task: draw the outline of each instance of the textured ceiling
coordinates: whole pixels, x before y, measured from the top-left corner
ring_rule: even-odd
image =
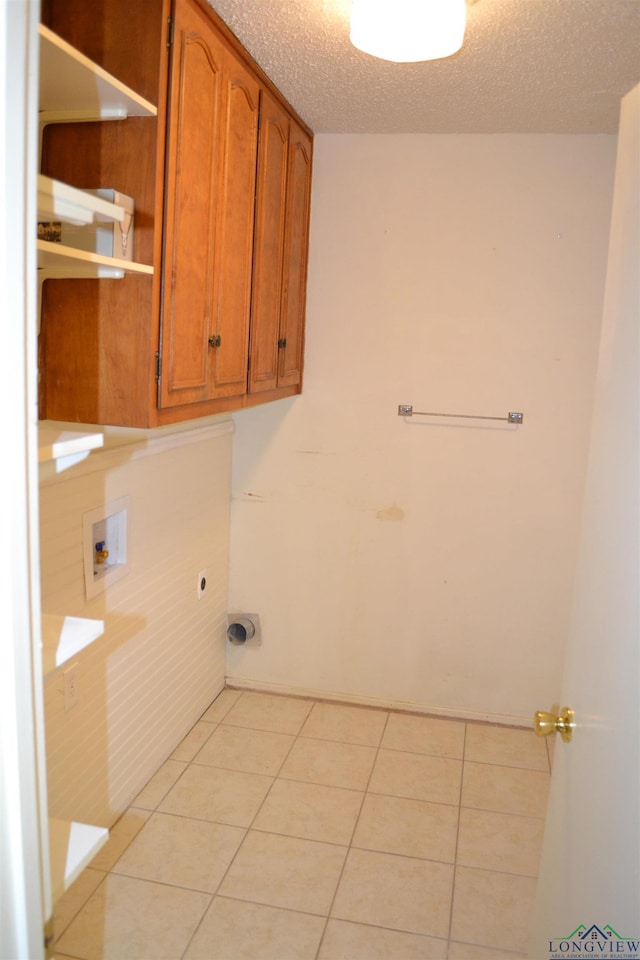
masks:
[[[463,49],[450,58],[419,64],[394,64],[378,60],[353,48],[349,41],[350,0],[208,0],[315,133],[609,133],[617,131],[620,98],[640,80],[640,0],[468,0],[467,29]]]

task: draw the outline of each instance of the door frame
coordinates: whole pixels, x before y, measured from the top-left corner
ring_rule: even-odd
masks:
[[[0,845],[2,849],[0,872],[0,956],[40,959],[44,954],[43,925],[52,913],[49,872],[40,623],[37,430],[36,247],[35,243],[38,82],[38,0],[0,0],[0,124],[8,149],[0,157],[0,204],[4,211],[0,233],[0,288],[5,290],[5,308],[0,315],[0,331],[6,359],[0,381],[3,418],[5,496],[0,500],[4,544],[1,558],[0,595],[0,749]]]

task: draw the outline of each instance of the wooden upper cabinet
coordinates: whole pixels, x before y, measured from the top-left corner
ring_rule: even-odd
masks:
[[[42,136],[42,174],[86,191],[105,186],[132,197],[135,204],[133,254],[139,271],[124,271],[109,261],[96,274],[52,272],[42,264],[42,316],[39,342],[41,418],[136,427],[154,427],[293,396],[301,391],[312,139],[309,131],[205,0],[49,0],[41,0],[44,24],[152,104],[149,112],[101,122],[50,122]]]
[[[209,18],[193,0],[176,0],[169,112],[160,396],[161,408],[242,394],[246,391],[259,91],[258,82],[219,38]]]

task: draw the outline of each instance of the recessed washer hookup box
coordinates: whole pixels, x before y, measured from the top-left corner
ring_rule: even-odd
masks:
[[[85,191],[124,208],[125,216],[122,222],[99,219],[91,225],[78,226],[62,222],[61,230],[61,242],[70,246],[107,256],[125,260],[133,261],[134,207],[134,199],[114,189],[101,188]]]

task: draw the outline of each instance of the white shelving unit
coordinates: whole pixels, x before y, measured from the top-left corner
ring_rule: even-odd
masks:
[[[45,272],[39,275],[40,279],[61,278],[103,278],[120,279],[126,274],[153,275],[153,266],[115,258],[58,243],[37,240],[38,269]]]
[[[60,472],[87,457],[90,452],[103,446],[104,442],[104,435],[100,432],[89,432],[85,430],[74,429],[72,425],[62,425],[49,421],[40,421],[39,426],[38,447],[39,461],[41,465],[51,462],[55,462],[56,472]]]
[[[39,28],[40,52],[40,128],[49,123],[102,121],[112,119],[124,119],[129,116],[157,116],[157,108],[100,67],[42,24]],[[153,275],[153,266],[106,256],[59,243],[37,240],[39,290],[44,280],[58,278],[122,279],[126,274]],[[76,224],[88,224],[98,220],[124,221],[125,209],[87,192],[41,175],[38,179],[38,215],[41,220],[54,219]]]
[[[157,116],[157,108],[74,48],[46,27],[39,25],[40,49],[40,123],[123,119],[129,116]]]
[[[38,219],[42,221],[57,220],[77,225],[86,225],[98,220],[123,222],[125,218],[125,211],[123,207],[104,199],[43,175],[38,174]]]
[[[58,671],[76,655],[100,637],[104,631],[104,621],[90,619],[48,614],[43,614],[41,618],[43,671],[45,681],[49,681],[54,675]]]
[[[49,817],[49,845],[51,868],[52,898],[54,903],[73,882],[84,868],[107,841],[109,836],[108,829],[72,821],[65,821]]]
[[[134,274],[153,275],[153,266],[107,256],[56,242],[37,240],[39,280],[58,277],[75,278],[107,278],[118,279],[129,273]],[[45,176],[38,175],[38,217],[43,220],[57,220],[79,225],[86,225],[98,221],[123,222],[126,214],[123,207],[90,193]]]
[[[54,904],[108,840],[109,829],[92,825],[49,817],[48,822],[49,848],[52,900]],[[42,613],[41,619],[43,682],[51,681],[60,669],[75,656],[101,636],[104,631],[104,621]],[[41,466],[54,463],[57,471],[66,469],[88,456],[90,452],[103,446],[104,438],[103,433],[80,430],[43,420],[39,425],[38,455]]]
[[[46,27],[39,25],[40,79],[39,117],[41,131],[47,123],[79,122],[158,116],[156,107],[108,73]],[[49,827],[52,897],[55,902],[108,839],[108,829],[81,823],[50,818]],[[101,255],[54,242],[37,240],[39,291],[43,281],[50,278],[119,278],[128,273],[153,275],[152,266]],[[90,224],[98,220],[122,222],[125,216],[124,209],[93,194],[41,175],[38,179],[38,219],[43,222],[62,221],[78,225]],[[45,680],[52,680],[66,663],[103,634],[103,621],[43,614],[41,620],[43,672]],[[53,462],[56,472],[69,468],[103,445],[104,439],[102,432],[88,432],[49,422],[41,422],[39,429],[39,462],[46,471]]]

